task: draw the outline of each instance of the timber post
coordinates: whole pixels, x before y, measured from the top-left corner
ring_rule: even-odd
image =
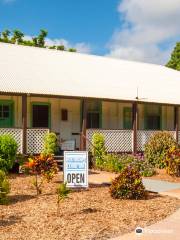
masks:
[[[132,119],[133,117],[132,121],[133,125],[132,123],[133,127],[133,154],[136,154],[137,152],[137,129],[138,115],[137,102],[134,102],[132,106]]]
[[[22,138],[23,142],[23,147],[22,151],[24,155],[25,154],[27,153],[27,95],[23,94],[25,95],[22,95],[22,120],[23,136]]]
[[[82,101],[82,122],[81,137],[81,150],[86,150],[86,136],[87,120],[87,103],[85,99]]]
[[[179,140],[178,132],[179,130],[178,124],[179,118],[179,110],[178,106],[175,106],[175,112],[174,110],[175,116],[175,124],[176,138],[177,144]]]

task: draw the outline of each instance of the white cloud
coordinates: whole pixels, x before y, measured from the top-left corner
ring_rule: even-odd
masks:
[[[51,46],[55,45],[56,46],[60,45],[64,45],[66,49],[73,48],[77,49],[77,52],[82,53],[91,53],[91,47],[90,45],[83,42],[73,44],[68,41],[64,39],[54,39],[46,38],[46,44],[47,46]],[[32,36],[27,36],[27,35],[23,38],[26,40],[31,40],[32,38]]]
[[[53,39],[47,38],[46,40],[46,44],[47,46],[60,45],[64,45],[66,49],[73,48],[77,49],[77,52],[84,53],[89,53],[91,52],[91,48],[90,45],[83,42],[73,44],[68,41],[64,39]]]
[[[180,41],[180,27],[179,29],[180,21],[180,0],[136,0],[122,0],[118,7],[118,11],[123,18],[124,22],[123,28],[120,30],[116,30],[113,35],[111,40],[108,44],[109,52],[108,56],[133,60],[163,64],[166,63],[172,50],[174,43],[175,45],[174,39],[178,37]],[[164,51],[160,46],[168,41],[171,43]]]

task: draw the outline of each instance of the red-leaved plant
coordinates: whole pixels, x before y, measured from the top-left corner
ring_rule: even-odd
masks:
[[[33,180],[33,185],[35,186],[37,193],[37,195],[42,193],[42,185],[44,182],[45,179],[48,182],[50,182],[58,171],[57,162],[54,160],[53,155],[48,155],[40,154],[40,155],[29,158],[27,163],[25,163],[25,167],[28,171],[30,173],[36,176],[35,177]]]

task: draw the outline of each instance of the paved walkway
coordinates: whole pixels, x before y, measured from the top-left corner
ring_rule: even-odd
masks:
[[[180,209],[175,212],[175,213],[163,220],[157,223],[143,229],[143,234],[138,234],[138,235],[134,232],[112,239],[110,240],[180,240]],[[179,198],[180,200],[180,183],[171,183],[166,181],[162,181],[149,179],[143,179],[143,182],[147,190],[157,192],[163,195],[166,195]],[[89,178],[89,182],[93,184],[110,184],[111,180],[116,177],[116,174],[104,172],[100,172],[96,171],[98,172],[90,172]]]

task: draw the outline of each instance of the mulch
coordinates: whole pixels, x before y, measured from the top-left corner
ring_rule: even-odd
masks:
[[[72,191],[67,199],[60,203],[59,209],[57,209],[57,200],[56,189],[58,185],[62,180],[62,174],[59,174],[52,183],[46,184],[42,195],[36,197],[36,192],[31,184],[32,176],[10,175],[11,188],[10,201],[9,205],[5,206],[0,205],[0,240],[72,240],[91,240],[106,239],[130,232],[134,230],[138,226],[144,227],[150,225],[163,219],[174,212],[180,205],[180,200],[160,195],[151,192],[147,200],[118,200],[112,199],[109,193],[109,186],[104,186],[90,185],[89,190],[84,190]]]

